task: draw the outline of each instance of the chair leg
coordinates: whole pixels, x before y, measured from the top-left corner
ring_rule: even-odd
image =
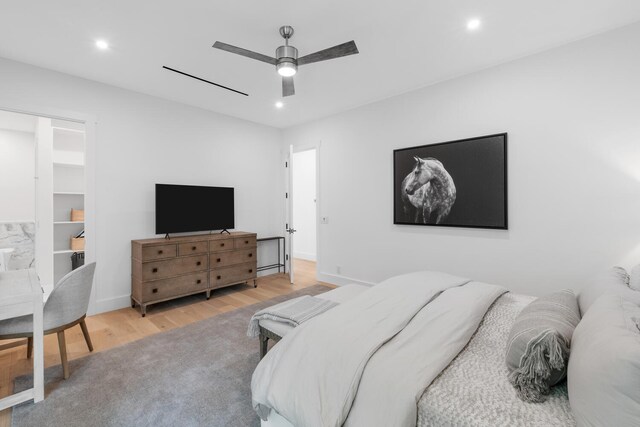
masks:
[[[89,332],[84,319],[80,322],[80,326],[89,350],[91,352],[93,351],[93,347],[89,333]]]
[[[65,380],[69,378],[69,370],[67,358],[66,343],[65,339],[64,330],[57,332],[57,334],[59,345],[60,354],[63,370],[63,376]]]
[[[28,337],[27,340],[27,357],[29,360],[32,356],[33,348],[33,339],[32,337]]]

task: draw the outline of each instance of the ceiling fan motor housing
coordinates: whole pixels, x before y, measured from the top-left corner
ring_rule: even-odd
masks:
[[[276,66],[277,70],[283,67],[293,68],[297,71],[297,65],[298,51],[295,47],[286,45],[277,48],[276,53],[276,57],[277,61]]]

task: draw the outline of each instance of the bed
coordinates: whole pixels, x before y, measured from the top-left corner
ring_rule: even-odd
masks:
[[[438,371],[438,375],[427,384],[413,402],[416,410],[409,416],[414,418],[402,425],[435,426],[574,426],[575,422],[568,401],[566,383],[556,386],[547,400],[538,404],[526,403],[518,398],[514,389],[508,382],[504,354],[509,331],[517,314],[534,298],[493,290],[494,299],[488,301],[480,319],[459,350],[453,350],[454,354]],[[262,422],[262,427],[293,427],[292,423],[278,413],[278,408],[275,404]],[[370,290],[353,286],[346,290],[337,290],[340,295],[337,299],[341,304]],[[363,425],[363,417],[359,422],[349,422],[349,417],[343,425]],[[366,376],[361,382],[366,385]],[[358,398],[356,393],[354,407]]]

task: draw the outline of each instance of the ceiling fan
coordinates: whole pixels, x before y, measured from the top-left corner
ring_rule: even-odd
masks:
[[[280,35],[285,39],[285,44],[276,49],[275,58],[245,49],[234,46],[218,41],[212,47],[267,63],[276,66],[276,70],[282,77],[283,97],[294,95],[295,93],[293,78],[297,71],[298,66],[332,59],[359,53],[355,42],[351,41],[335,46],[310,54],[298,58],[298,50],[293,46],[289,46],[289,39],[294,35],[294,29],[290,26],[282,26],[279,30]]]
[[[310,54],[298,58],[298,50],[293,46],[289,46],[289,39],[294,35],[294,29],[290,26],[282,26],[279,30],[280,35],[285,39],[285,44],[276,49],[275,57],[272,57],[231,45],[218,41],[214,43],[213,47],[222,50],[270,64],[275,66],[277,71],[282,77],[282,91],[283,97],[291,96],[295,94],[293,78],[297,71],[298,66],[332,59],[359,53],[355,42],[351,41]],[[247,96],[248,94],[169,67],[163,66],[167,70],[192,78]]]

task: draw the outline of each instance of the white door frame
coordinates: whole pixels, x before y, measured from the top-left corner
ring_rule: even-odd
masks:
[[[288,165],[286,169],[287,174],[286,176],[287,182],[286,205],[286,218],[285,231],[288,235],[288,239],[284,238],[286,243],[287,239],[289,251],[286,257],[288,259],[290,284],[294,285],[295,279],[295,274],[293,264],[293,255],[294,249],[293,232],[296,232],[294,227],[293,206],[293,155],[294,153],[292,144],[288,146],[287,159]]]
[[[321,198],[320,171],[321,141],[309,144],[295,144],[291,145],[292,149],[292,154],[311,150],[315,150],[316,154],[316,242],[316,281],[321,270],[321,263],[322,257],[320,251],[321,246],[320,219],[322,196]],[[286,208],[288,212],[292,211],[293,198],[291,194],[292,184],[292,172],[293,163],[291,158],[289,165],[288,179],[286,187],[286,191],[290,193],[287,202]],[[290,269],[293,264],[293,247],[290,242],[288,246],[288,255],[290,263]],[[289,158],[289,147],[287,147],[286,157]],[[289,219],[289,214],[287,213],[286,218]],[[293,239],[290,236],[289,242]],[[291,269],[290,273],[291,275],[293,270]]]
[[[97,142],[96,132],[98,122],[97,117],[93,115],[27,103],[15,102],[6,103],[0,100],[0,110],[17,113],[81,123],[85,124],[85,181],[86,185],[84,205],[85,211],[85,235],[87,239],[85,250],[86,263],[94,262],[97,258],[96,247],[96,213],[95,206],[96,194],[95,178]],[[96,303],[98,299],[99,289],[98,278],[102,269],[98,265],[90,298],[88,314],[96,313]]]

